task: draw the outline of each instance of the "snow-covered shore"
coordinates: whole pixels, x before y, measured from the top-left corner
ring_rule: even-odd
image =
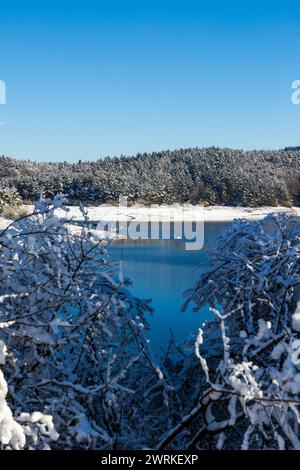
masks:
[[[95,223],[99,222],[130,221],[142,222],[149,221],[159,221],[163,222],[184,221],[225,222],[230,222],[238,218],[243,218],[251,220],[258,220],[271,213],[278,213],[282,212],[300,216],[300,207],[294,207],[290,208],[282,207],[270,207],[268,206],[255,208],[247,207],[215,206],[203,207],[204,206],[181,205],[177,204],[146,207],[147,206],[138,206],[122,207],[103,204],[98,206],[87,208],[89,220]],[[79,222],[83,221],[83,216],[78,206],[68,206],[68,212],[58,209],[55,213],[60,217],[70,221],[69,227],[72,232],[76,233],[80,233],[80,227],[71,222]],[[0,216],[0,230],[5,228],[11,221]],[[28,211],[33,210],[33,206],[26,206]]]
[[[261,207],[257,208],[241,207],[219,206],[211,206],[207,207],[187,205],[165,205],[148,207],[142,206],[135,206],[125,207],[106,205],[104,204],[99,206],[87,208],[90,220],[95,222],[98,221],[133,220],[140,221],[176,221],[187,220],[210,222],[229,222],[237,218],[244,218],[252,220],[260,219],[271,213],[278,213],[280,212],[289,213],[300,216],[300,207],[294,207],[290,208],[282,207]],[[68,214],[60,210],[56,213],[62,217],[71,218],[78,221],[83,219],[82,215],[78,207],[70,205]]]

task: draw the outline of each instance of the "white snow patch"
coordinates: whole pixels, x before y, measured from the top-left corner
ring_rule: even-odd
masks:
[[[292,316],[292,327],[294,331],[300,332],[300,302],[298,302],[296,311],[295,312]]]

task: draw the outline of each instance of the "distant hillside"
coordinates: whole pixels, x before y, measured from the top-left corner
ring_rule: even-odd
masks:
[[[275,151],[248,151],[213,148],[195,148],[139,154],[133,157],[107,158],[93,162],[63,163],[37,163],[4,157],[0,157],[0,185],[15,187],[23,199],[34,200],[40,196],[51,197],[58,193],[68,194],[70,202],[82,201],[93,204],[110,201],[117,202],[120,195],[127,196],[129,200],[147,203],[163,203],[184,202],[249,206],[270,205],[300,205],[300,151],[298,147]]]

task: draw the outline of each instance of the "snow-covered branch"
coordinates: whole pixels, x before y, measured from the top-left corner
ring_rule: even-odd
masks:
[[[300,266],[300,224],[298,219],[281,215],[270,215],[260,222],[235,221],[219,240],[216,252],[212,256],[212,266],[210,271],[202,276],[194,289],[187,292],[187,302],[193,301],[197,310],[208,304],[216,315],[219,326],[219,338],[223,345],[223,355],[212,370],[201,350],[207,326],[200,330],[196,342],[196,355],[206,378],[208,389],[212,392],[205,412],[206,430],[217,434],[215,445],[219,448],[230,445],[232,434],[223,429],[235,429],[237,436],[234,444],[244,449],[253,448],[287,448],[300,449],[300,304],[299,300]]]
[[[7,383],[9,399],[4,381],[1,402],[4,424],[0,429],[0,443],[16,448],[44,448],[49,445],[64,449],[77,447],[90,448],[122,447],[146,445],[148,436],[142,434],[143,424],[149,410],[146,406],[153,400],[151,390],[155,390],[155,401],[159,398],[155,419],[160,422],[160,409],[168,407],[165,401],[169,393],[163,374],[152,355],[144,332],[147,328],[146,314],[150,310],[148,304],[133,297],[124,282],[118,278],[107,251],[107,244],[89,231],[88,222],[79,235],[72,235],[64,221],[55,216],[56,207],[64,208],[64,197],[56,197],[52,202],[38,201],[33,214],[19,218],[0,234],[0,360]],[[145,403],[139,398],[150,389]],[[8,410],[13,410],[14,419]],[[81,207],[84,217],[86,211]],[[45,438],[46,428],[49,435]]]

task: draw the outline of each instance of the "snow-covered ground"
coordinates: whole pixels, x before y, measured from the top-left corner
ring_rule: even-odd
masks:
[[[283,207],[266,207],[252,208],[242,207],[212,206],[208,207],[187,205],[173,205],[169,206],[165,205],[148,207],[142,206],[137,206],[125,207],[106,205],[105,204],[95,207],[89,207],[87,210],[91,221],[104,221],[127,220],[146,221],[150,220],[155,221],[172,221],[191,220],[195,221],[199,220],[210,221],[231,221],[237,218],[245,218],[253,220],[262,218],[270,213],[286,212],[295,214],[300,216],[300,207],[287,208]],[[70,205],[68,214],[58,209],[57,214],[63,217],[72,218],[77,221],[82,220],[82,215],[78,207]]]
[[[260,219],[271,213],[285,212],[300,216],[300,207],[294,207],[290,208],[282,207],[263,207],[255,208],[245,207],[213,206],[205,207],[201,206],[183,205],[176,204],[172,205],[160,205],[148,207],[142,206],[138,206],[122,207],[103,204],[99,206],[87,208],[89,219],[94,222],[113,222],[118,220],[123,221],[138,221],[142,222],[149,221],[193,221],[216,222],[229,222],[237,218],[245,218],[251,220]],[[77,222],[84,220],[82,214],[78,206],[69,206],[68,213],[59,209],[56,212],[58,216],[67,219],[72,219]],[[10,221],[0,217],[0,230],[6,227]],[[80,227],[70,224],[70,227],[73,232],[80,232]],[[25,206],[30,210],[34,206]]]
[[[0,217],[0,230],[2,230],[6,228],[7,226],[11,221],[2,217]]]

